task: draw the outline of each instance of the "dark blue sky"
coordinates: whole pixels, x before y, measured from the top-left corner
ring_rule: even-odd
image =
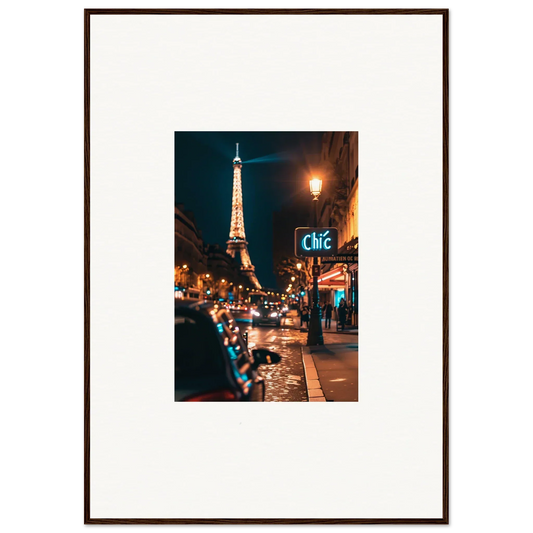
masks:
[[[314,166],[318,163],[323,132],[175,132],[175,203],[184,203],[185,209],[194,211],[198,228],[202,230],[204,242],[220,244],[225,249],[229,234],[231,211],[233,172],[232,161],[235,156],[235,143],[239,142],[239,154],[243,162],[242,175],[243,199],[245,229],[251,259],[256,268],[256,273],[261,284],[268,287],[276,286],[272,262],[272,212],[291,202],[312,202],[308,190],[308,180]]]

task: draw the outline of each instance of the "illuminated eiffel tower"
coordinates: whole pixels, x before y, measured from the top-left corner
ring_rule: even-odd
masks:
[[[246,241],[244,224],[241,175],[242,162],[239,156],[239,145],[237,142],[236,147],[236,156],[233,161],[233,183],[232,212],[229,237],[227,244],[227,253],[235,258],[237,254],[240,256],[241,272],[247,276],[255,288],[260,289],[261,286],[255,274],[255,267],[252,265],[247,246],[248,242]]]

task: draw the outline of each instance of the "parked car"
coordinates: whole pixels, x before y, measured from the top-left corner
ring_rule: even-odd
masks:
[[[261,324],[267,324],[274,325],[278,328],[281,324],[281,312],[277,306],[272,304],[264,304],[259,306],[252,311],[252,326],[254,327]]]
[[[221,306],[217,309],[211,304],[194,304],[190,306],[175,306],[175,401],[264,401],[265,393],[265,383],[259,372],[259,366],[263,364],[276,364],[282,359],[277,353],[262,349],[249,350],[236,322],[230,313]]]

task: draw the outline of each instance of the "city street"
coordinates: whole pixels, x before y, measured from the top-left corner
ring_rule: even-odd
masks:
[[[264,362],[254,372],[252,384],[248,383],[250,376],[240,373],[233,337],[229,338],[221,322],[217,323],[215,334],[221,337],[221,353],[212,356],[213,361],[204,361],[200,355],[218,351],[213,348],[197,349],[208,338],[202,334],[197,338],[185,312],[180,311],[176,328],[176,369],[183,374],[187,364],[197,363],[198,368],[189,368],[191,379],[175,388],[175,399],[189,398],[193,388],[199,401],[225,401],[225,397],[238,400],[255,396],[248,395],[260,372],[265,381],[265,401],[319,402],[324,401],[358,401],[359,362],[358,357],[358,254],[358,131],[333,132],[175,132],[175,193],[174,226],[175,233],[174,292],[177,307],[212,302],[216,309],[210,313],[214,315],[225,309],[231,314],[233,327],[238,323],[240,331],[247,334],[248,345],[277,353],[282,360],[268,365],[268,354],[257,353],[257,359]],[[225,381],[215,382],[212,377],[216,372],[209,365],[220,364],[228,370]],[[319,322],[319,308],[323,316],[321,329]],[[301,329],[300,314],[306,326]],[[330,327],[325,330],[326,316]]]
[[[281,354],[282,360],[279,364],[261,366],[260,371],[266,382],[266,401],[308,401],[308,395],[305,380],[302,358],[302,348],[306,346],[307,332],[300,331],[298,319],[295,312],[291,312],[287,317],[283,319],[281,327],[261,326],[251,327],[251,322],[240,322],[241,331],[248,331],[248,342],[250,347],[262,347]],[[331,333],[324,330],[324,344],[329,345],[342,345],[357,339],[357,335],[350,335],[338,333]],[[331,332],[335,331],[334,323]]]

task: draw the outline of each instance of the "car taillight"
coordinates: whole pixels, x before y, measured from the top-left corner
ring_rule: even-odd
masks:
[[[234,392],[228,389],[221,389],[219,390],[211,391],[198,394],[192,395],[184,399],[183,401],[194,402],[219,401],[236,401],[237,398]]]

